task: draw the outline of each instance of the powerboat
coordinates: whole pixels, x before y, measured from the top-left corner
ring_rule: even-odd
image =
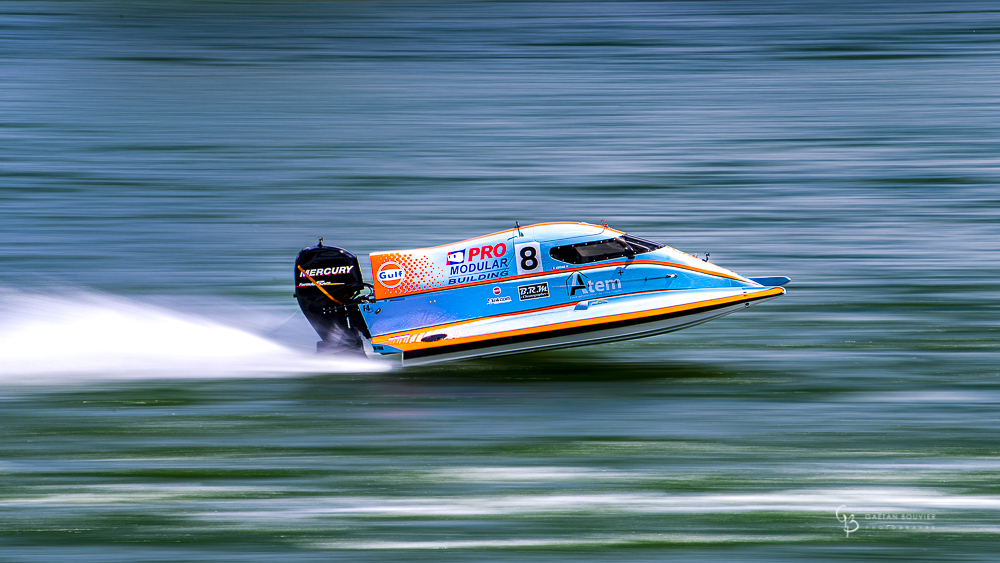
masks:
[[[687,328],[783,295],[788,277],[748,278],[694,255],[602,225],[570,222],[554,222],[524,226],[436,247],[370,253],[372,284],[363,281],[357,256],[341,248],[320,244],[301,250],[295,262],[295,295],[303,313],[322,339],[317,345],[320,352],[356,348],[372,358],[398,354],[404,366],[547,350],[646,337]]]

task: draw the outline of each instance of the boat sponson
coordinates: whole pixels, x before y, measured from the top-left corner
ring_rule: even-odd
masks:
[[[737,307],[776,297],[785,293],[784,288],[770,288],[759,292],[626,314],[621,314],[595,318],[585,324],[570,322],[557,323],[516,331],[504,336],[502,332],[465,338],[441,340],[429,343],[413,343],[417,346],[403,352],[404,361],[474,350],[501,347],[547,339],[604,332],[626,327],[639,327],[668,320],[698,315],[718,310]],[[675,328],[666,328],[659,332],[667,332]],[[586,343],[589,339],[582,339],[580,343]],[[616,339],[629,338],[624,336]],[[432,328],[428,333],[434,333]]]

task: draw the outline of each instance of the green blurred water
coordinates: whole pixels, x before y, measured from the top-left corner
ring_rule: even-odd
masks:
[[[13,2],[0,6],[0,561],[351,560],[994,560],[1000,526],[997,359],[1000,238],[998,15],[991,2],[822,3]],[[440,244],[510,227],[514,221],[607,220],[610,225],[711,259],[744,275],[788,275],[794,280],[780,300],[676,334],[625,343],[417,369],[311,355],[315,338],[291,298],[291,259],[318,236],[357,253]]]

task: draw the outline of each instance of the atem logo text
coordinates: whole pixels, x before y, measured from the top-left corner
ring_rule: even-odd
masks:
[[[566,280],[567,289],[570,296],[580,295],[618,290],[622,290],[622,283],[620,279],[602,280],[596,281],[590,280],[584,275],[580,273],[575,273]]]
[[[532,284],[528,285],[518,286],[518,296],[520,301],[549,297],[549,289],[547,281],[542,283]]]
[[[309,276],[313,277],[317,276],[340,275],[349,274],[352,270],[354,266],[341,266],[339,267],[332,267],[315,269],[300,271],[300,277],[305,277]]]
[[[390,262],[382,265],[377,273],[377,277],[379,281],[383,286],[391,288],[399,284],[405,278],[405,271],[397,264]]]

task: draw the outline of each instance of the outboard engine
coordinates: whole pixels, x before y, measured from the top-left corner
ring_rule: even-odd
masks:
[[[295,261],[295,296],[304,315],[322,339],[317,345],[317,351],[337,351],[346,348],[359,349],[363,346],[361,336],[370,337],[367,326],[358,308],[358,304],[370,302],[372,293],[372,286],[363,282],[357,257],[348,251],[335,247],[323,245],[320,238],[319,245],[302,249]]]

